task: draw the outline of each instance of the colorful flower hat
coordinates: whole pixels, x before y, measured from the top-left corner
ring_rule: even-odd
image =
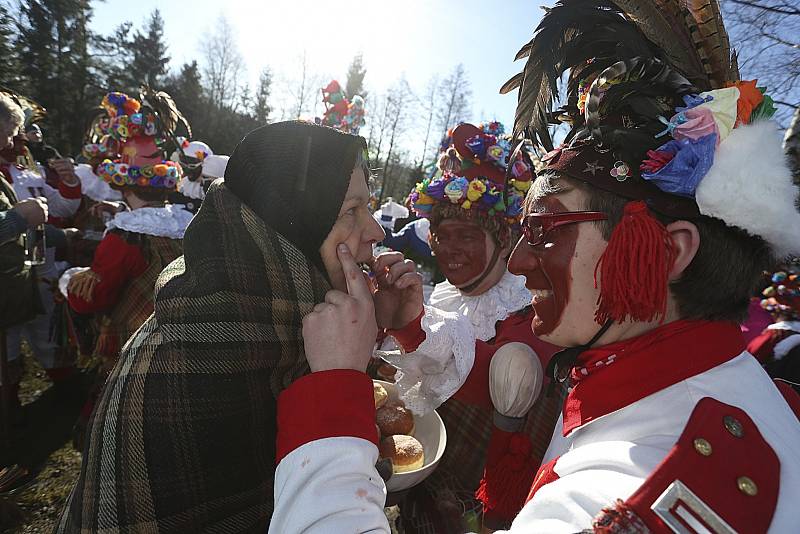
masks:
[[[504,244],[519,227],[522,202],[533,178],[533,168],[529,158],[520,150],[512,164],[510,172],[511,178],[507,185],[505,180],[511,144],[500,122],[489,122],[475,126],[466,122],[450,130],[443,139],[437,164],[430,175],[412,189],[407,202],[418,216],[429,218],[446,218],[455,217],[476,220]]]
[[[132,188],[175,190],[183,173],[179,163],[166,159],[167,134],[162,126],[157,113],[137,100],[123,93],[113,92],[105,96],[101,105],[104,111],[93,123],[91,135],[97,142],[85,144],[82,154],[96,165],[95,173],[115,189]]]
[[[778,271],[772,274],[771,279],[771,284],[763,290],[762,294],[761,307],[776,318],[782,318],[788,320],[800,320],[800,278],[797,265],[794,264],[789,266],[786,270]]]

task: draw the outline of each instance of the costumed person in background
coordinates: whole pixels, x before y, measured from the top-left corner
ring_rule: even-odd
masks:
[[[153,289],[159,273],[171,262],[182,254],[182,237],[193,216],[181,207],[168,204],[166,200],[169,193],[175,191],[181,175],[181,165],[166,159],[166,148],[174,127],[163,111],[164,107],[175,107],[168,95],[147,90],[143,94],[143,103],[122,93],[109,93],[102,101],[107,113],[105,141],[108,157],[97,166],[96,174],[122,195],[127,208],[116,213],[106,224],[106,231],[96,250],[90,267],[72,268],[64,273],[59,284],[72,310],[81,315],[94,315],[99,327],[92,354],[100,360],[100,378],[104,378],[114,365],[121,347],[153,312]],[[92,399],[85,407],[79,426],[86,421],[93,404]]]
[[[204,193],[201,181],[202,170],[203,164],[206,158],[214,155],[212,149],[203,141],[190,141],[183,137],[177,137],[179,148],[172,154],[171,159],[181,164],[184,174],[178,184],[177,191],[170,194],[169,201],[173,204],[182,204],[189,212],[196,213],[200,206]]]
[[[357,135],[365,122],[365,100],[359,95],[351,95],[350,99],[337,80],[332,80],[326,87],[321,89],[322,95],[322,100],[325,110],[323,117],[315,119],[318,124],[335,128],[346,133]]]
[[[179,192],[185,197],[184,204],[189,211],[196,213],[200,206],[212,182],[217,179],[222,178],[230,156],[212,154],[206,157],[202,163],[200,176],[193,180],[189,180],[184,177],[179,184]]]
[[[94,413],[79,480],[66,505],[57,532],[138,531],[145,525],[162,533],[213,532],[266,532],[272,512],[277,425],[276,404],[279,393],[293,380],[309,372],[302,343],[302,318],[321,303],[332,286],[345,298],[347,284],[336,254],[341,243],[362,263],[372,258],[372,246],[384,236],[368,209],[366,140],[302,121],[269,124],[248,134],[237,146],[225,171],[225,180],[214,182],[184,237],[184,256],[166,268],[156,284],[155,312],[124,348]],[[374,330],[368,346],[375,344]]]
[[[404,219],[408,217],[410,213],[408,208],[396,202],[392,197],[388,197],[384,203],[373,214],[377,221],[388,231],[394,232],[395,222],[399,219]]]
[[[430,245],[430,220],[426,217],[422,217],[408,223],[397,232],[391,232],[387,227],[387,236],[381,244],[386,247],[399,252],[408,251],[405,255],[411,259],[421,262],[429,262],[433,260],[433,257]]]
[[[43,264],[35,267],[40,313],[30,321],[7,329],[7,344],[11,384],[18,384],[22,371],[20,355],[22,339],[26,340],[35,356],[59,390],[70,384],[75,370],[73,353],[61,350],[52,333],[51,325],[54,307],[54,294],[58,277],[64,267],[56,263],[56,247],[65,247],[68,239],[77,234],[75,229],[63,230],[52,225],[60,224],[60,220],[73,215],[79,207],[81,200],[81,184],[74,172],[72,163],[65,159],[50,160],[45,167],[36,163],[25,145],[26,139],[22,134],[14,136],[13,143],[0,151],[0,178],[13,188],[17,201],[40,199],[47,203],[48,223],[44,227],[46,249]],[[34,103],[17,95],[3,94],[0,102],[5,114],[23,114],[19,103],[29,108],[29,120],[43,118],[44,110]],[[46,180],[48,172],[52,174],[55,186],[50,185]]]
[[[39,125],[34,123],[29,123],[25,129],[26,143],[33,159],[41,165],[46,165],[50,160],[63,158],[57,149],[45,143],[42,131]]]
[[[550,152],[526,199],[522,238],[509,259],[509,271],[524,275],[534,296],[534,334],[566,349],[553,356],[547,374],[570,387],[554,436],[526,503],[510,527],[509,533],[640,532],[795,532],[798,504],[800,497],[800,397],[783,383],[774,383],[745,346],[739,327],[758,279],[774,260],[800,251],[798,192],[785,158],[770,98],[752,81],[741,81],[716,2],[650,1],[562,0],[545,13],[534,37],[516,57],[529,57],[525,70],[504,86],[504,92],[519,87],[515,142],[527,136],[552,149],[547,123],[560,118],[572,126],[562,145]],[[300,532],[304,525],[333,532],[388,532],[382,506],[385,489],[372,465],[379,451],[368,439],[359,439],[370,428],[372,384],[361,371],[371,355],[349,340],[370,310],[354,277],[352,294],[366,308],[362,314],[312,315],[305,320],[316,329],[303,332],[311,368],[333,359],[343,371],[320,371],[293,383],[278,403],[279,421],[342,419],[364,421],[349,434],[306,423],[301,430],[288,423],[279,428],[279,442],[288,443],[276,472],[275,532]],[[555,114],[551,106],[567,70],[567,101]],[[313,506],[325,494],[325,508]]]
[[[421,530],[426,523],[438,532],[454,532],[477,528],[470,517],[457,517],[457,523],[449,523],[443,510],[449,499],[472,514],[477,508],[474,494],[478,488],[486,522],[496,528],[510,522],[522,505],[548,444],[558,416],[559,398],[544,398],[527,414],[530,404],[504,432],[496,432],[497,444],[489,445],[493,430],[493,404],[489,394],[489,366],[497,350],[509,343],[520,343],[526,348],[540,370],[534,379],[542,390],[543,372],[556,348],[535,338],[530,327],[533,314],[524,277],[509,273],[505,265],[518,236],[522,199],[533,178],[530,162],[521,151],[509,170],[513,177],[507,189],[505,179],[510,143],[500,123],[493,122],[478,126],[463,123],[453,130],[438,161],[438,172],[415,186],[409,198],[415,214],[430,220],[430,242],[438,267],[447,279],[436,285],[424,310],[420,299],[415,319],[402,324],[384,324],[383,310],[378,310],[378,325],[394,329],[387,332],[403,347],[404,355],[389,358],[398,368],[397,385],[407,406],[418,415],[438,407],[448,433],[447,448],[435,474],[409,496],[416,506],[400,505],[405,527],[411,531]],[[523,432],[514,439],[519,467],[503,471],[505,493],[495,492],[496,468],[501,470],[512,436],[515,432]],[[402,263],[403,256],[397,252],[378,256],[375,273]],[[425,490],[432,494],[428,507],[422,505]]]
[[[762,291],[761,307],[773,317],[774,322],[765,328],[762,333],[748,344],[748,351],[758,358],[772,378],[778,378],[793,384],[796,389],[800,384],[800,287],[797,263],[797,259],[787,264],[784,269],[771,274],[771,284]]]

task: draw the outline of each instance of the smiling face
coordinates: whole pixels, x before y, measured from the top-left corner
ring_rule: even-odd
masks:
[[[342,243],[346,244],[357,262],[365,262],[371,259],[373,255],[373,245],[383,239],[385,235],[383,230],[373,217],[368,208],[370,197],[364,170],[359,166],[352,172],[348,189],[337,219],[328,235],[320,248],[320,255],[334,288],[346,292],[346,281],[335,248]]]
[[[457,219],[445,219],[438,224],[435,229],[431,228],[431,248],[440,269],[450,283],[457,287],[463,287],[472,284],[483,274],[495,250],[497,245],[488,233],[476,223]]]
[[[526,286],[533,294],[532,303],[536,313],[532,323],[534,333],[542,339],[556,345],[566,347],[579,345],[588,341],[599,329],[593,318],[600,289],[594,288],[594,269],[607,244],[596,225],[589,223],[564,225],[547,234],[543,244],[532,247],[522,238],[517,244],[509,260],[508,267],[512,273],[525,276]],[[526,203],[525,215],[531,212],[553,213],[584,210],[583,193],[575,188],[567,191],[542,197]]]

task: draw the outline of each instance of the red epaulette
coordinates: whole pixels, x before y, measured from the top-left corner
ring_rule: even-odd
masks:
[[[638,490],[625,502],[619,501],[615,507],[603,510],[593,524],[595,532],[609,533],[630,532],[630,527],[639,526],[638,532],[669,533],[673,532],[726,534],[731,533],[764,533],[768,530],[776,507],[779,489],[780,463],[776,453],[764,439],[754,423],[743,410],[707,397],[698,402],[679,440],[666,457]]]

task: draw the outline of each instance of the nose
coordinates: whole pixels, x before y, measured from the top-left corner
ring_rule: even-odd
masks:
[[[369,218],[367,231],[365,233],[367,240],[372,243],[377,243],[383,241],[386,235],[384,229],[370,214]]]
[[[529,245],[524,236],[519,239],[510,256],[508,262],[508,270],[513,274],[518,275],[522,275],[533,270],[538,269],[540,265],[538,255],[534,253],[534,248]]]

